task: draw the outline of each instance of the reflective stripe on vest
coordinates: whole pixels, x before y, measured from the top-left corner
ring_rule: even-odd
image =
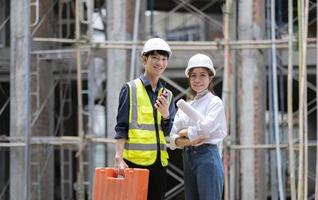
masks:
[[[148,130],[155,131],[155,128],[154,123],[150,124],[138,124],[138,120],[137,115],[138,117],[137,111],[138,113],[137,102],[137,87],[135,81],[132,81],[130,82],[131,86],[131,121],[129,124],[130,129],[135,129]],[[161,126],[158,126],[159,130],[161,130]],[[147,94],[146,94],[147,96],[149,95]],[[138,80],[140,80],[139,78]]]
[[[141,165],[147,166],[152,164],[155,162],[157,154],[157,143],[156,132],[154,123],[155,123],[153,111],[153,107],[149,98],[146,90],[143,84],[140,79],[136,79],[128,83],[130,91],[130,98],[129,121],[128,141],[126,142],[123,154],[124,158],[136,164]],[[168,154],[166,150],[166,143],[165,138],[163,132],[161,128],[161,116],[159,112],[157,112],[157,120],[159,131],[160,148],[161,162],[163,166],[168,166]]]
[[[153,150],[155,149],[156,151],[157,147],[157,144],[140,144],[126,143],[125,145],[125,149],[134,150]],[[162,144],[160,144],[160,150],[166,150],[166,145]]]

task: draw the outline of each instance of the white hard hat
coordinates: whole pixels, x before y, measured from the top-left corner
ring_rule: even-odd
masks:
[[[145,43],[143,49],[141,53],[142,55],[148,52],[158,50],[166,51],[169,55],[170,58],[172,51],[167,43],[167,42],[160,38],[151,38]]]
[[[186,77],[190,77],[189,76],[188,72],[189,74],[190,69],[198,67],[204,67],[209,69],[213,74],[214,77],[216,74],[213,64],[212,60],[207,55],[201,54],[200,53],[193,56],[189,59],[187,68],[185,69],[185,73]]]

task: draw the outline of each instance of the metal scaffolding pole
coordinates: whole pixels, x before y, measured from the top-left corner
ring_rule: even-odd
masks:
[[[316,144],[317,142],[316,151],[316,170],[315,187],[315,199],[318,199],[318,127],[317,129],[318,123],[318,110],[316,107]],[[318,39],[316,42],[316,86],[318,86]],[[318,36],[318,7],[316,3],[316,39]],[[318,102],[318,92],[316,92],[316,102]]]
[[[299,147],[300,145],[299,152],[299,159],[298,182],[298,195],[297,199],[300,200],[307,198],[307,180],[308,170],[307,172],[308,160],[307,156],[308,154],[307,121],[307,86],[306,82],[307,78],[306,62],[307,44],[307,31],[308,25],[307,27],[308,13],[308,1],[298,0],[298,35],[299,57]]]
[[[229,41],[227,42],[231,49],[271,49],[274,43],[277,49],[288,49],[288,40],[284,39],[276,39],[275,41],[269,40],[249,40]],[[225,40],[219,41],[199,41],[195,42],[191,41],[169,41],[169,44],[173,50],[193,51],[194,50],[224,50]],[[90,47],[98,49],[131,49],[134,44],[138,44],[138,48],[142,48],[142,44],[146,41],[131,42],[133,41],[120,41],[110,40],[103,42],[92,42],[88,46],[86,40],[78,40],[82,44],[82,48],[88,48]],[[47,42],[71,44],[77,42],[73,39],[46,38],[38,37],[33,38],[33,42]],[[316,48],[316,38],[308,38],[307,43],[308,48]]]
[[[236,117],[237,111],[237,71],[238,71],[236,67],[232,67],[232,72],[231,76],[232,82],[232,92],[230,102],[231,102],[230,117],[231,115],[230,124],[230,129],[231,139],[232,144],[237,144],[238,133],[237,126],[237,115]],[[231,200],[235,200],[239,197],[239,193],[238,186],[239,178],[237,178],[237,174],[239,174],[239,163],[238,165],[239,157],[235,150],[231,149],[230,149],[229,172],[229,195]],[[231,40],[235,40],[237,37],[237,22],[236,24],[237,16],[237,10],[235,9],[237,5],[237,1],[232,4],[230,15],[232,20],[232,23],[230,23],[231,30],[231,37],[230,35]],[[236,66],[237,61],[236,59],[237,51],[232,51],[231,54],[231,62],[232,66]]]
[[[230,36],[230,30],[232,6],[232,0],[227,0],[225,5],[224,18],[224,24],[223,28],[224,40],[225,43],[224,48],[224,71],[223,80],[222,99],[224,104],[228,130],[230,130],[230,125],[234,125],[229,121],[236,116],[231,116],[231,110],[232,90],[231,85],[232,71],[232,66],[230,62],[231,60],[231,52],[229,44]],[[224,158],[224,199],[227,200],[229,199],[229,163],[231,158],[229,153],[230,153],[228,148],[223,148]]]
[[[304,197],[307,198],[308,196],[308,170],[309,172],[308,165],[308,114],[307,99],[308,101],[307,92],[307,59],[306,61],[307,53],[307,49],[308,29],[308,25],[309,5],[309,0],[304,0],[304,20],[303,27],[304,33],[303,48],[304,54],[303,52],[304,60],[303,58],[304,74],[304,85],[305,91],[304,89],[305,94],[304,107]]]
[[[75,37],[77,42],[76,45],[76,55],[77,65],[76,63],[77,69],[76,68],[77,78],[77,93],[78,111],[77,115],[78,119],[78,135],[80,138],[82,144],[84,136],[83,121],[83,112],[82,91],[82,84],[81,59],[80,42],[79,44],[80,38],[80,27],[81,29],[80,22],[80,0],[76,0],[75,32]],[[77,182],[78,186],[77,197],[79,200],[83,200],[85,199],[84,184],[84,165],[83,167],[84,157],[82,151],[79,151],[78,155],[77,153],[78,159],[78,163]]]
[[[34,136],[30,138],[30,144],[47,144],[59,146],[62,145],[68,146],[68,147],[73,149],[77,149],[77,146],[81,144],[82,139],[78,136],[57,136],[59,137],[53,136]],[[22,146],[20,147],[26,146],[25,138],[21,136],[19,137],[10,137],[2,136],[0,139],[0,147],[5,147],[3,148],[9,147]],[[275,149],[277,145],[275,144],[265,144],[243,145],[236,144],[232,145],[228,144],[229,145],[225,145],[232,150],[262,149],[267,150],[271,149]],[[84,139],[86,143],[107,144],[114,144],[117,140],[110,138],[103,138],[92,136],[86,136]],[[278,148],[284,149],[288,149],[288,143],[281,143]],[[308,143],[308,147],[312,147],[316,148],[317,145],[315,140]],[[300,145],[296,144],[294,146],[297,151],[300,147]],[[167,143],[169,140],[167,138]]]
[[[273,113],[274,131],[276,146],[276,153],[277,171],[278,179],[279,191],[279,195],[280,199],[285,199],[285,198],[282,180],[282,175],[281,158],[281,154],[279,146],[280,142],[279,128],[278,123],[278,99],[277,94],[278,96],[277,85],[277,67],[276,56],[277,58],[276,51],[276,47],[275,43],[272,43],[272,79],[273,83],[272,88],[273,86]],[[276,33],[275,29],[276,25],[275,20],[275,0],[271,0],[271,38],[274,42],[276,39]]]
[[[295,165],[294,152],[293,131],[293,58],[293,5],[293,1],[289,0],[288,5],[288,19],[289,27],[288,25],[289,40],[288,45],[289,43],[288,54],[288,73],[287,94],[287,102],[288,108],[287,106],[288,112],[287,110],[288,120],[288,142],[289,164],[290,178],[291,196],[291,200],[296,200],[296,196],[295,175]]]

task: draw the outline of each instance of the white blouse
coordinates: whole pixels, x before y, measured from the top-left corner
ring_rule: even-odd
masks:
[[[203,120],[196,122],[190,118],[180,109],[176,113],[172,129],[170,135],[170,149],[173,150],[178,148],[175,143],[175,138],[179,137],[178,132],[183,129],[188,129],[188,134],[189,140],[192,141],[200,137],[200,138],[205,137],[203,143],[208,144],[214,144],[219,145],[223,140],[227,134],[226,120],[225,115],[223,103],[221,99],[213,94],[207,90],[206,90],[199,94],[193,100],[188,102],[191,106],[204,116]]]

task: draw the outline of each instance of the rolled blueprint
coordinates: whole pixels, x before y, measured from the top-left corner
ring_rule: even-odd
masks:
[[[203,115],[202,115],[195,109],[189,104],[182,99],[180,99],[177,103],[176,105],[189,117],[196,122],[200,121],[198,120],[202,120],[204,119]]]

